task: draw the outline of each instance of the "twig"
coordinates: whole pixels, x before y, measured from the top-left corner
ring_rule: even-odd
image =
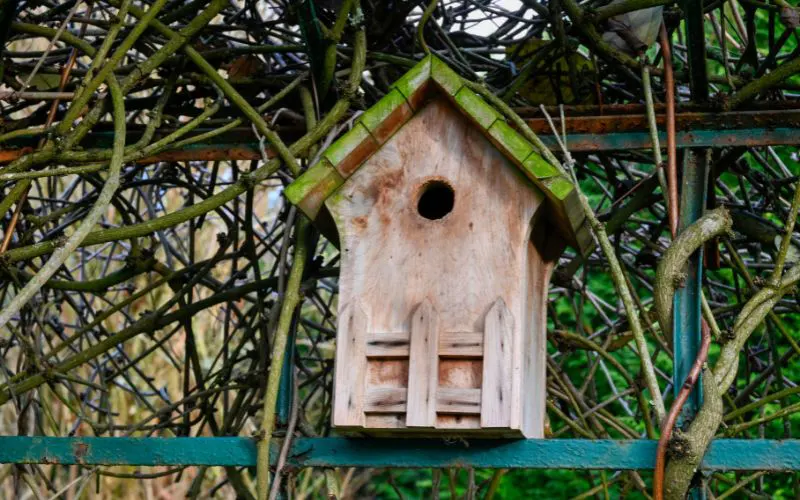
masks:
[[[678,228],[679,202],[678,197],[677,151],[676,144],[675,101],[675,88],[672,66],[672,52],[670,46],[670,42],[665,26],[662,22],[660,29],[659,37],[664,64],[664,85],[666,89],[666,122],[667,144],[667,176],[669,225],[673,240],[676,236]]]
[[[662,422],[666,412],[661,393],[658,384],[649,350],[639,316],[631,291],[613,247],[606,233],[605,228],[599,220],[590,205],[588,199],[578,186],[576,176],[572,173],[573,180],[578,191],[581,203],[594,235],[609,263],[612,279],[625,309],[636,344],[644,378],[652,399],[658,422]],[[527,132],[530,135],[534,135],[523,121],[525,128],[523,133]],[[563,151],[567,159],[571,162],[571,156],[568,151]],[[559,139],[559,144],[563,146],[563,142]],[[555,129],[553,134],[558,135]]]

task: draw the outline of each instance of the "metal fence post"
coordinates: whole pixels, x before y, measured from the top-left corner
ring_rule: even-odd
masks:
[[[703,250],[701,247],[690,259],[688,263],[686,285],[676,293],[674,310],[676,315],[674,322],[674,390],[677,394],[697,356],[701,340],[701,309],[703,258]],[[707,72],[704,21],[704,0],[682,0],[680,7],[684,10],[690,80],[691,97],[693,102],[706,102],[709,95]],[[706,203],[709,158],[705,149],[689,149],[685,151],[680,207],[679,232],[702,216]],[[677,424],[679,427],[692,419],[702,405],[702,382],[700,378],[684,407]],[[706,499],[704,480],[690,490],[689,497],[695,499]]]

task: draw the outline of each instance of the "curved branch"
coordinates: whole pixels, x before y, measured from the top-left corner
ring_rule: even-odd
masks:
[[[425,26],[431,17],[435,9],[438,4],[438,0],[431,0],[425,9],[422,15],[418,24],[417,33],[417,37],[420,44],[423,50],[426,54],[430,54],[430,49],[427,44],[424,37],[424,30]]]
[[[795,267],[788,271],[779,285],[765,287],[754,295],[743,307],[734,324],[733,338],[722,347],[719,358],[714,368],[714,372],[720,391],[726,391],[732,383],[736,375],[740,351],[751,334],[763,321],[767,314],[769,314],[777,303],[785,294],[790,292],[800,280],[800,267]]]
[[[113,153],[110,162],[108,177],[94,205],[73,234],[61,245],[56,249],[45,264],[14,297],[7,307],[0,311],[0,327],[6,325],[59,269],[69,257],[81,244],[106,211],[119,185],[120,173],[122,167],[125,144],[126,122],[124,103],[124,97],[117,79],[113,74],[109,74],[106,80],[111,94],[114,130]]]
[[[752,81],[730,96],[725,105],[726,110],[736,109],[761,93],[783,83],[784,81],[800,72],[800,57],[797,57],[792,60],[781,65],[771,72],[757,79]]]
[[[713,438],[722,419],[723,409],[721,394],[716,385],[715,377],[708,373],[703,375],[704,404],[692,422],[687,433],[681,440],[686,446],[681,448],[681,455],[673,455],[665,471],[664,492],[665,498],[669,500],[681,500],[685,498],[686,493],[709,444]]]
[[[718,208],[708,212],[685,230],[677,237],[666,251],[657,269],[654,296],[655,307],[662,330],[667,338],[671,337],[672,331],[672,312],[673,298],[675,291],[681,284],[684,266],[689,257],[703,245],[706,241],[730,231],[732,227],[732,219],[728,211],[724,208]]]

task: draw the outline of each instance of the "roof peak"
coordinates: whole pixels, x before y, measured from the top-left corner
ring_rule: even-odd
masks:
[[[550,215],[556,228],[568,242],[582,254],[586,254],[592,247],[593,243],[580,202],[576,186],[560,168],[547,162],[530,142],[510,126],[502,114],[466,85],[464,80],[439,58],[430,53],[393,84],[386,95],[357,119],[352,128],[324,151],[320,160],[285,189],[286,197],[310,218],[315,219],[327,198],[335,191],[376,151],[384,144],[430,101],[432,93],[445,97],[487,137],[547,198]]]

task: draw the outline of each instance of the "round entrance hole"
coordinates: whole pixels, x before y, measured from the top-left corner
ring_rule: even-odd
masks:
[[[418,213],[423,217],[430,220],[436,220],[441,219],[451,212],[454,206],[454,192],[451,186],[446,182],[439,180],[434,180],[424,185],[421,192],[417,206]]]

